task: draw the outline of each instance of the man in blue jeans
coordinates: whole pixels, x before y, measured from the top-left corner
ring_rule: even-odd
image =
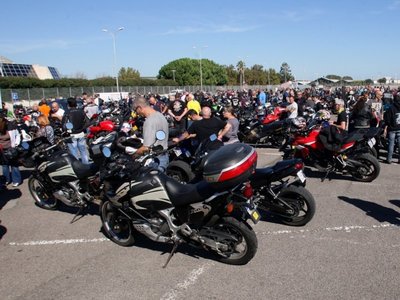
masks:
[[[392,161],[392,157],[394,151],[395,141],[397,142],[397,147],[400,154],[400,94],[395,96],[393,104],[384,114],[384,119],[386,127],[385,128],[385,134],[387,134],[389,142],[388,148],[387,161],[386,161],[389,165]],[[398,163],[400,163],[400,156],[398,159]]]
[[[64,125],[68,122],[72,123],[73,127],[71,135],[72,139],[72,143],[68,143],[69,152],[78,159],[81,158],[82,163],[88,164],[88,152],[86,146],[86,141],[84,132],[88,123],[87,117],[83,109],[78,109],[76,99],[71,97],[67,99],[69,109],[68,113],[64,114],[63,123]]]

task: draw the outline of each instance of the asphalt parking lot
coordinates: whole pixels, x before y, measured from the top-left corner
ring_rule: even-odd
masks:
[[[254,226],[258,239],[258,252],[252,261],[244,266],[232,266],[219,263],[203,251],[182,246],[166,268],[162,269],[172,245],[157,244],[139,236],[137,245],[127,248],[121,247],[109,241],[100,231],[101,223],[95,207],[79,221],[70,224],[75,210],[47,211],[35,206],[27,188],[27,179],[19,188],[11,188],[0,195],[0,271],[2,275],[0,282],[0,294],[2,299],[262,299],[400,299],[400,195],[399,176],[400,164],[389,165],[381,163],[381,175],[373,183],[358,183],[347,177],[337,175],[331,180],[321,182],[319,173],[307,171],[307,188],[313,195],[317,203],[317,209],[314,219],[304,227],[291,227],[277,223],[267,217]],[[272,163],[280,159],[279,153],[272,149],[259,149],[259,166]],[[23,172],[25,178],[29,175],[27,170]]]

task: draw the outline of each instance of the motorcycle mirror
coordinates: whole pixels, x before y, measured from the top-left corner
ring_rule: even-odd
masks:
[[[111,152],[110,148],[106,147],[103,147],[102,152],[105,157],[109,158],[111,156]]]
[[[28,150],[29,148],[29,144],[26,142],[22,142],[21,145],[24,150]]]
[[[160,141],[164,140],[166,137],[166,135],[164,131],[160,130],[156,132],[156,139]]]
[[[215,141],[217,139],[217,135],[215,134],[213,134],[209,137],[210,141]]]
[[[73,124],[71,122],[67,122],[66,125],[66,129],[68,130],[72,130],[73,128]]]

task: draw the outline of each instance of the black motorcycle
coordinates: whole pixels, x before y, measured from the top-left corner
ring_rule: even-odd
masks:
[[[315,213],[315,201],[313,197],[305,187],[306,182],[306,178],[302,170],[304,166],[301,160],[297,159],[292,159],[278,162],[275,165],[263,168],[257,168],[254,173],[249,177],[249,182],[254,191],[254,200],[262,211],[267,211],[276,218],[286,225],[297,226],[302,226],[308,223],[313,217]],[[191,182],[198,182],[202,177],[204,165],[206,164],[208,156],[213,151],[211,145],[218,146],[215,136],[210,136],[208,140],[204,141],[200,145],[190,163],[181,162],[186,167],[180,169],[178,165],[174,165],[174,171],[172,175],[182,174],[179,180],[184,182],[185,178],[193,178]]]
[[[257,248],[257,238],[252,228],[245,220],[250,219],[257,223],[259,215],[251,199],[246,198],[243,194],[246,189],[243,185],[254,169],[257,157],[255,150],[251,146],[238,144],[215,152],[209,159],[209,164],[204,167],[204,180],[194,184],[183,184],[169,177],[155,168],[148,167],[163,150],[151,147],[150,153],[129,162],[119,156],[120,164],[114,157],[109,163],[113,166],[106,166],[101,172],[105,182],[105,199],[101,206],[101,216],[104,232],[114,242],[122,246],[129,246],[134,244],[136,231],[157,242],[174,244],[173,248],[164,267],[166,266],[180,243],[186,243],[215,253],[220,261],[228,264],[241,265],[248,263],[255,255]],[[106,157],[112,157],[113,153],[105,148],[103,151]],[[232,170],[226,166],[238,166]],[[159,141],[164,137],[158,135]]]

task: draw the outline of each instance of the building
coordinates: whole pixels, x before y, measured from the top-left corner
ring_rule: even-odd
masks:
[[[6,58],[0,55],[0,77],[26,77],[42,79],[60,79],[61,77],[56,68],[47,66],[43,66],[36,64],[17,64]]]

